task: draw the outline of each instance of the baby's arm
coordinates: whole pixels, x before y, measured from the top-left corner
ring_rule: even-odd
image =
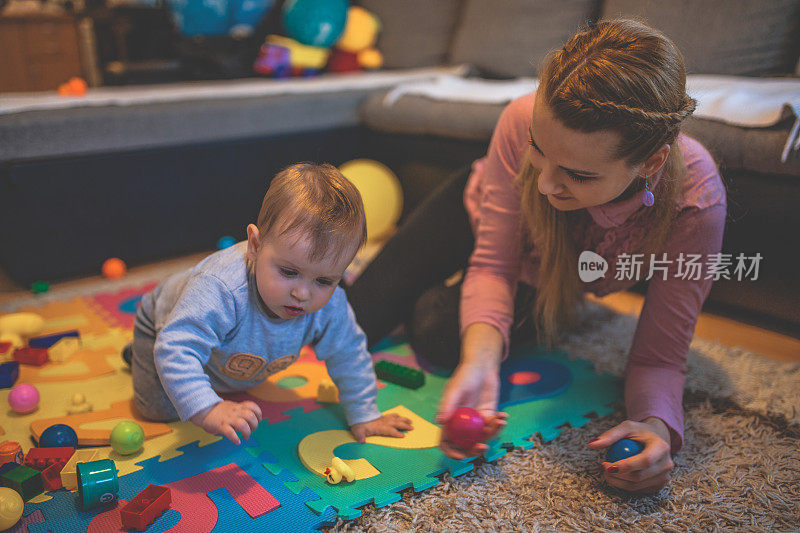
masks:
[[[235,431],[240,431],[247,438],[261,419],[261,411],[255,403],[223,401],[212,388],[204,367],[208,363],[212,350],[220,346],[227,333],[236,326],[236,312],[234,302],[230,292],[221,280],[212,275],[202,274],[191,277],[183,288],[157,337],[154,350],[155,363],[164,389],[172,402],[181,420],[192,422],[213,434],[222,434],[237,444],[241,443]]]
[[[402,436],[399,430],[412,430],[411,420],[393,414],[383,416],[377,407],[377,381],[372,364],[371,357],[366,347],[366,337],[356,322],[354,313],[348,303],[342,289],[337,289],[325,309],[324,322],[321,334],[314,346],[318,357],[326,363],[329,374],[339,389],[339,398],[352,431],[359,442],[363,442],[366,437],[371,435]]]
[[[387,415],[383,415],[378,419],[366,422],[353,424],[351,430],[354,436],[359,443],[364,443],[366,438],[370,436],[387,436],[401,438],[405,436],[400,430],[407,431],[412,430],[413,426],[411,420],[395,413],[391,413]]]
[[[224,400],[208,408],[202,410],[190,418],[190,421],[212,434],[221,434],[239,446],[241,441],[235,431],[241,432],[245,440],[249,439],[251,434],[257,427],[262,418],[262,411],[256,403],[251,401],[237,402]]]

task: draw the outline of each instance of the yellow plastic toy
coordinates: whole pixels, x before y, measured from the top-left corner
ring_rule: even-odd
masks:
[[[265,42],[266,44],[279,46],[285,48],[289,51],[290,65],[295,68],[307,68],[321,70],[327,62],[330,51],[326,48],[305,45],[290,38],[272,34],[266,37]]]
[[[336,44],[336,48],[345,52],[356,54],[358,63],[362,68],[371,69],[376,69],[383,65],[383,58],[379,51],[374,47],[381,25],[377,17],[360,6],[353,6],[348,9],[346,25],[342,34]]]
[[[12,489],[7,487],[0,487],[0,530],[4,530],[9,529],[17,523],[22,517],[24,507],[24,503],[19,493]]]
[[[22,312],[20,313],[13,313],[0,316],[0,342],[11,342],[14,348],[25,347],[25,338],[34,336],[38,334],[42,331],[44,324],[44,319],[40,316],[33,313]]]
[[[330,380],[326,379],[319,383],[317,393],[317,401],[324,403],[338,403],[338,390],[334,383]]]
[[[364,205],[367,225],[368,241],[375,242],[386,239],[393,234],[402,211],[403,202],[402,189],[396,175],[387,167],[380,162],[368,159],[355,159],[342,164],[339,168],[343,175],[354,184],[361,194]]]
[[[64,362],[74,355],[80,348],[80,340],[75,337],[65,337],[61,339],[48,349],[48,354],[50,362]]]
[[[74,414],[83,413],[91,411],[93,407],[92,404],[88,403],[84,394],[80,393],[75,393],[72,398],[71,403],[67,408],[67,414]]]
[[[77,463],[91,462],[100,458],[100,454],[99,450],[93,449],[77,449],[63,468],[60,475],[63,487],[70,491],[76,491],[78,487],[77,478]]]
[[[338,484],[343,479],[348,482],[352,482],[356,477],[352,469],[341,459],[335,456],[334,456],[330,467],[325,470],[325,475],[328,482],[332,484]]]

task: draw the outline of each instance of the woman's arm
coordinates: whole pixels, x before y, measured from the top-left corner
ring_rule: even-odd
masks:
[[[520,190],[514,180],[527,155],[528,128],[532,114],[534,95],[528,95],[509,104],[502,114],[495,129],[482,170],[480,199],[475,226],[475,248],[471,255],[462,288],[460,312],[461,333],[463,337],[472,324],[481,323],[494,327],[503,339],[502,354],[507,354],[509,333],[514,313],[514,296],[520,269],[520,257],[522,241],[520,206]],[[471,344],[462,346],[462,356],[470,357]]]
[[[653,417],[663,421],[669,430],[672,453],[677,453],[683,442],[683,412],[682,401],[686,370],[686,359],[696,323],[703,303],[711,289],[713,279],[705,279],[708,272],[706,267],[710,254],[720,253],[726,212],[726,205],[716,205],[702,210],[692,209],[678,217],[664,247],[669,263],[666,279],[658,271],[650,280],[644,304],[633,339],[625,376],[625,401],[629,420],[641,421]],[[681,253],[685,258],[690,254],[700,254],[702,266],[699,280],[680,278],[678,270]]]

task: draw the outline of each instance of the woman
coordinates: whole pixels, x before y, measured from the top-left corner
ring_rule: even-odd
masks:
[[[713,281],[708,264],[720,250],[726,212],[725,190],[713,159],[698,142],[680,133],[681,122],[694,110],[695,101],[686,95],[684,61],[672,42],[661,33],[633,20],[602,21],[577,34],[545,61],[538,90],[509,104],[499,119],[486,157],[475,163],[469,176],[457,176],[424,202],[349,291],[349,299],[371,343],[377,341],[413,309],[408,325],[412,346],[424,357],[441,366],[455,367],[440,402],[438,420],[446,420],[456,407],[464,405],[481,409],[495,434],[504,425],[505,414],[496,412],[499,387],[498,367],[516,338],[531,337],[552,347],[569,328],[585,291],[601,296],[628,288],[647,276],[649,285],[630,351],[625,378],[626,421],[589,442],[591,448],[602,449],[627,436],[646,445],[639,455],[614,464],[603,463],[604,477],[614,487],[633,492],[651,492],[664,487],[683,439],[682,394],[686,373],[685,360],[697,317]],[[577,272],[580,252],[593,251],[609,263],[605,277],[584,283]],[[444,442],[441,449],[454,459],[483,452],[485,445],[462,451]],[[460,286],[440,282],[466,265],[466,273]],[[638,258],[644,260],[637,275],[629,275]]]

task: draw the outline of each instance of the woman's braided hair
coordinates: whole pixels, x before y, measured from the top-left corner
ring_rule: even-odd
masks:
[[[680,150],[675,145],[683,120],[694,111],[696,102],[685,93],[685,71],[682,56],[673,43],[659,31],[634,20],[605,20],[589,26],[576,34],[562,48],[549,55],[540,73],[541,82],[537,94],[564,126],[582,132],[611,131],[619,135],[619,143],[612,157],[623,160],[631,167],[641,164],[666,144],[672,147],[654,192],[657,203],[645,212],[646,234],[632,252],[645,254],[644,265],[646,271],[650,254],[659,252],[675,217],[677,200],[682,189],[685,166]],[[521,209],[529,242],[541,252],[536,297],[530,309],[541,341],[551,345],[574,319],[574,309],[583,299],[584,287],[577,274],[578,246],[571,237],[570,214],[555,209],[538,190],[538,172],[527,159],[517,177],[522,189]],[[629,186],[633,192],[643,189],[646,176],[642,176]]]
[[[541,74],[543,92],[550,108],[566,126],[584,132],[590,132],[608,129],[618,132],[622,137],[617,156],[633,164],[642,162],[664,144],[672,144],[677,137],[683,120],[694,111],[697,102],[685,93],[685,72],[682,55],[672,42],[657,30],[633,20],[605,20],[590,26],[575,35],[559,50],[550,56]]]

